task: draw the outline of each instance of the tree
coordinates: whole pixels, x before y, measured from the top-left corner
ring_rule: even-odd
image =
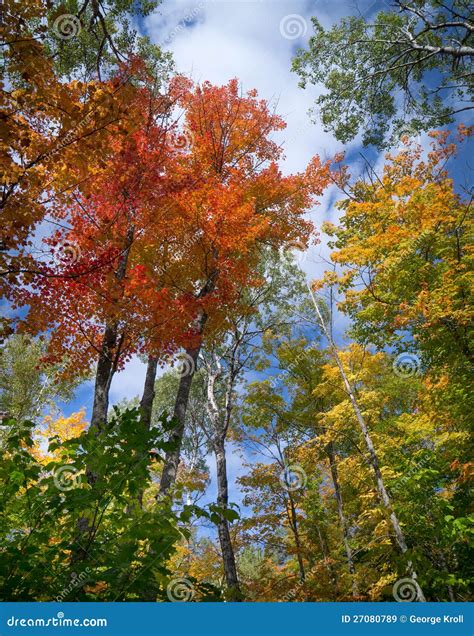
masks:
[[[332,401],[321,398],[317,391],[324,378],[324,364],[327,363],[328,355],[325,350],[318,350],[316,342],[319,336],[320,325],[316,324],[317,330],[315,335],[306,330],[303,338],[296,338],[285,341],[277,340],[274,344],[277,348],[274,354],[278,360],[278,368],[285,372],[284,384],[289,392],[291,400],[284,418],[287,427],[294,430],[299,437],[308,436],[308,447],[316,440],[319,452],[316,456],[316,461],[320,462],[323,474],[328,473],[327,480],[334,490],[338,520],[343,541],[346,563],[350,575],[353,598],[358,596],[358,582],[356,576],[353,551],[351,545],[350,526],[344,506],[341,487],[339,481],[339,455],[345,452],[342,442],[330,435],[326,438],[328,431],[321,421],[325,414],[333,405]],[[335,574],[329,569],[330,578],[335,580]],[[313,340],[312,345],[306,340],[311,335]],[[278,390],[278,386],[272,386],[274,391]],[[307,311],[307,307],[302,306],[302,311]],[[336,588],[335,595],[339,594]]]
[[[469,272],[470,252],[468,245],[472,224],[472,196],[457,193],[444,165],[457,149],[443,135],[439,138],[435,135],[432,152],[425,158],[416,147],[391,158],[379,180],[358,180],[353,187],[353,195],[340,204],[344,211],[339,228],[328,223],[323,227],[334,237],[332,259],[342,270],[342,275],[326,274],[325,282],[338,285],[343,295],[339,306],[353,319],[352,333],[360,342],[373,344],[380,348],[389,345],[396,347],[396,352],[412,356],[413,374],[426,368],[436,379],[445,374],[456,384],[463,385],[472,364],[472,353],[470,347],[470,311],[468,299],[471,287]],[[470,132],[461,128],[461,138]]]
[[[433,425],[451,440],[467,434],[466,416],[470,411],[469,399],[464,389],[472,362],[469,347],[467,298],[471,287],[465,273],[469,254],[465,244],[470,222],[470,198],[466,201],[456,193],[444,167],[455,148],[443,135],[425,159],[417,149],[408,150],[391,159],[382,176],[368,181],[358,180],[342,205],[345,212],[338,228],[329,224],[326,231],[338,238],[331,259],[343,269],[338,275],[329,271],[323,281],[329,285],[338,285],[343,297],[339,306],[353,318],[352,333],[359,342],[379,348],[396,347],[392,370],[397,375],[421,381],[418,407],[414,406],[410,416],[420,429]],[[412,469],[417,479],[438,478],[438,491],[450,490],[453,495],[451,504],[459,517],[458,526],[462,528],[465,522],[465,479],[462,475],[467,457],[457,450],[458,459],[449,466],[442,462],[432,471],[416,463]],[[437,556],[425,548],[432,565],[437,571],[446,570],[446,555],[441,547]],[[350,382],[346,389],[358,402],[356,385]],[[430,505],[433,511],[444,505],[433,495]],[[461,573],[457,592],[462,593],[463,577]],[[413,453],[423,456],[426,451],[417,447]],[[346,374],[342,364],[337,363],[342,377]],[[454,598],[454,590],[448,584],[450,598]],[[426,432],[425,444],[434,435]],[[469,132],[461,129],[462,137]],[[413,532],[408,525],[408,536]],[[449,454],[445,447],[444,456]]]
[[[333,405],[329,401],[316,397],[316,391],[323,378],[323,366],[327,360],[327,354],[308,342],[308,336],[318,337],[310,321],[305,320],[301,326],[286,335],[270,332],[265,344],[265,351],[268,357],[265,363],[274,375],[265,380],[251,385],[247,399],[246,421],[252,422],[252,428],[265,430],[263,436],[253,433],[250,439],[255,447],[262,445],[264,454],[271,456],[277,464],[281,486],[287,482],[289,508],[292,512],[290,526],[295,535],[295,543],[301,545],[300,532],[304,534],[305,556],[308,562],[305,567],[300,557],[300,577],[306,594],[336,600],[347,593],[345,585],[341,585],[340,579],[347,579],[347,575],[340,571],[340,557],[335,555],[330,545],[334,538],[331,528],[341,527],[337,550],[342,536],[347,569],[352,580],[352,596],[358,596],[353,554],[349,537],[349,525],[344,507],[339,480],[336,454],[341,447],[340,440],[325,437],[326,430],[320,423],[321,415]],[[327,508],[332,509],[332,504],[323,506],[318,493],[322,478],[334,488],[330,495],[336,500],[338,520],[329,516]],[[331,592],[319,586],[315,589],[313,577],[318,559],[314,552],[320,553],[320,561]],[[307,308],[303,305],[296,312],[302,319]],[[311,536],[317,544],[309,549],[308,542]],[[305,512],[297,522],[297,507]],[[270,451],[277,448],[281,450],[277,456]]]
[[[175,505],[195,505],[203,495],[209,480],[209,469],[206,463],[207,444],[205,435],[203,431],[203,421],[206,417],[205,398],[205,380],[201,369],[197,369],[191,389],[186,416],[186,424],[182,445],[181,460],[178,472],[173,500]],[[140,422],[141,426],[152,428],[160,427],[163,419],[171,420],[172,413],[180,380],[180,369],[170,368],[154,380],[153,392],[154,396],[151,405],[151,413],[144,419],[143,403],[148,386],[146,381],[141,399],[137,397],[131,400],[123,400],[116,405],[120,412],[129,408],[140,408],[141,414]],[[157,464],[152,484],[141,498],[141,505],[154,507],[158,492],[161,473],[161,466]]]
[[[4,73],[8,87],[2,89],[2,145],[0,163],[1,179],[0,210],[2,221],[2,235],[0,239],[0,291],[2,298],[16,306],[21,303],[18,290],[33,283],[37,276],[51,276],[51,253],[39,255],[35,251],[34,234],[64,224],[64,216],[56,215],[56,209],[63,207],[71,193],[80,183],[82,192],[86,193],[90,177],[100,171],[107,155],[110,141],[126,134],[138,125],[136,103],[136,86],[143,77],[143,65],[135,59],[117,69],[116,73],[103,82],[64,81],[55,71],[53,63],[44,46],[24,30],[27,23],[40,22],[45,16],[47,7],[27,2],[18,7],[20,14],[6,12],[1,28],[5,38]],[[74,249],[68,246],[59,257],[74,259]],[[15,321],[14,317],[1,319],[8,333]]]
[[[30,306],[24,329],[39,332],[55,329],[50,342],[49,352],[52,359],[61,359],[68,349],[75,352],[73,372],[89,371],[97,361],[95,390],[91,426],[98,429],[107,419],[109,389],[114,374],[127,358],[147,342],[162,350],[173,341],[176,332],[171,332],[166,339],[164,309],[174,302],[166,290],[155,281],[146,283],[144,259],[150,268],[162,267],[162,247],[168,230],[162,221],[172,206],[169,193],[177,190],[182,179],[176,167],[177,157],[171,145],[166,143],[168,127],[159,99],[144,88],[136,92],[145,124],[125,138],[119,137],[112,141],[103,169],[90,177],[87,189],[78,188],[57,212],[59,217],[68,221],[66,227],[45,238],[43,242],[54,250],[59,245],[69,245],[74,258],[61,257],[48,264],[45,275],[36,276],[33,288],[22,291],[21,302]],[[175,328],[185,334],[187,321],[174,320]],[[156,214],[156,209],[161,209],[163,217]]]
[[[74,384],[61,381],[61,368],[57,366],[45,365],[43,359],[47,350],[47,342],[30,338],[26,336],[16,335],[9,338],[0,349],[0,410],[4,416],[20,421],[27,420],[38,422],[45,409],[54,407],[55,401],[59,399],[64,400],[70,399],[75,388]]]
[[[282,150],[269,138],[271,133],[284,127],[282,119],[270,112],[267,102],[257,100],[256,91],[250,91],[247,96],[240,95],[236,79],[224,87],[215,87],[207,82],[202,86],[192,87],[184,94],[182,105],[186,111],[185,124],[192,141],[188,161],[193,173],[200,175],[202,185],[186,197],[186,204],[183,208],[187,225],[199,239],[193,243],[194,286],[186,285],[201,307],[195,318],[196,342],[185,351],[191,369],[181,380],[173,415],[178,423],[175,433],[176,451],[170,452],[162,478],[161,489],[164,494],[174,482],[179,461],[179,447],[183,432],[187,400],[200,349],[204,338],[211,340],[219,331],[225,329],[231,315],[243,312],[241,290],[260,285],[259,277],[255,275],[263,244],[277,249],[294,241],[308,241],[312,227],[302,216],[328,182],[330,165],[321,163],[317,156],[312,160],[304,173],[284,177],[276,166]]]
[[[287,329],[292,319],[290,314],[293,304],[304,288],[301,279],[295,276],[295,270],[287,256],[268,252],[259,267],[263,282],[257,289],[241,289],[241,298],[245,300],[246,310],[243,314],[228,317],[229,327],[217,344],[204,344],[201,352],[202,368],[205,384],[207,418],[201,418],[201,426],[216,460],[217,504],[224,512],[218,525],[218,531],[227,585],[236,600],[240,600],[241,591],[239,585],[235,552],[231,537],[228,516],[234,513],[229,507],[229,486],[227,470],[226,444],[235,426],[239,410],[238,389],[246,372],[254,367],[259,356],[259,341],[268,329]],[[293,285],[289,286],[287,282],[294,275]]]
[[[40,43],[52,61],[56,72],[63,77],[80,79],[85,82],[95,79],[100,81],[113,75],[121,65],[138,56],[146,60],[149,71],[154,71],[153,75],[158,82],[165,77],[171,67],[171,55],[162,52],[158,46],[152,45],[149,38],[138,34],[133,25],[134,21],[144,18],[155,10],[161,0],[149,0],[145,2],[135,3],[130,0],[119,2],[115,0],[100,2],[93,0],[70,0],[66,3],[58,0],[40,3],[24,2],[20,6],[2,7],[2,17],[6,22],[15,20],[18,27],[17,39],[24,38],[30,46]],[[38,12],[42,14],[43,20],[38,20]]]
[[[322,83],[327,91],[316,99],[320,117],[326,130],[334,132],[337,139],[346,143],[362,131],[364,145],[373,144],[380,148],[392,144],[405,135],[411,136],[452,122],[456,114],[472,109],[474,42],[474,17],[469,0],[455,0],[448,4],[439,0],[417,1],[395,0],[393,10],[377,12],[375,16],[345,18],[327,31],[316,18],[312,18],[315,34],[310,38],[308,50],[299,51],[293,61],[293,69],[301,78],[301,85]]]

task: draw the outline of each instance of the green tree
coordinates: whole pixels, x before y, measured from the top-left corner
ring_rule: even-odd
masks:
[[[46,340],[34,339],[24,335],[14,335],[4,342],[0,350],[0,417],[18,422],[25,420],[30,420],[37,426],[40,422],[41,417],[47,410],[55,412],[57,400],[71,400],[78,381],[72,381],[61,377],[61,365],[45,363],[43,359],[46,355],[47,345]],[[2,431],[6,428],[4,424]]]
[[[362,17],[346,17],[329,29],[325,29],[316,17],[312,18],[315,33],[310,39],[308,49],[299,51],[293,61],[293,69],[300,75],[302,88],[309,84],[323,84],[326,91],[315,100],[318,114],[326,130],[333,132],[338,140],[347,143],[362,130],[364,145],[374,144],[380,148],[390,144],[404,135],[412,135],[450,123],[456,114],[474,108],[472,101],[474,94],[474,16],[472,4],[469,0],[458,0],[448,3],[437,0],[395,0],[393,9]]]
[[[32,44],[37,42],[43,45],[47,54],[54,62],[55,72],[59,75],[82,80],[86,82],[96,78],[100,81],[111,76],[121,66],[137,56],[146,61],[148,70],[155,78],[158,84],[168,75],[172,68],[171,54],[163,52],[158,46],[152,44],[148,36],[141,35],[136,28],[137,22],[149,15],[159,6],[161,0],[141,0],[137,3],[133,0],[51,0],[38,5],[30,2],[14,3],[10,12],[17,21],[15,38],[11,37],[9,44],[14,45],[16,40],[21,43],[20,38],[28,36]],[[45,20],[40,20],[40,14],[44,16]]]

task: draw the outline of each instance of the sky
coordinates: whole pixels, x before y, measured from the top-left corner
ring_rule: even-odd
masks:
[[[298,76],[291,72],[291,62],[298,48],[304,47],[312,33],[311,16],[316,15],[325,28],[346,15],[358,13],[366,17],[385,4],[383,0],[245,0],[164,0],[159,8],[139,24],[139,29],[164,49],[172,52],[177,71],[186,75],[198,83],[207,80],[215,84],[224,84],[236,76],[244,92],[256,88],[260,97],[268,100],[287,123],[287,128],[274,136],[275,141],[284,145],[285,157],[280,166],[285,174],[304,170],[310,159],[317,153],[323,160],[344,149],[349,160],[351,174],[357,173],[362,167],[360,138],[343,147],[330,133],[325,133],[321,125],[311,121],[308,112],[321,89],[312,85],[304,90],[298,87]],[[111,387],[111,403],[139,395],[142,391],[146,366],[135,357],[122,372],[116,374]],[[310,279],[322,274],[325,266],[321,258],[329,253],[323,237],[321,242],[298,260]],[[337,213],[333,205],[336,193],[331,189],[320,199],[320,205],[309,212],[308,216],[318,228],[324,220],[337,221]],[[89,381],[81,387],[73,403],[68,406],[68,413],[85,405],[90,416],[93,383]],[[230,482],[235,484],[236,477],[244,472],[241,458],[234,448],[229,448],[228,468]],[[347,324],[343,316],[338,316],[335,329],[341,339]],[[376,166],[381,166],[383,155],[370,155]],[[212,500],[215,491],[213,478],[207,497]],[[210,459],[211,478],[215,477],[214,462]],[[232,488],[233,500],[239,500],[239,494]]]

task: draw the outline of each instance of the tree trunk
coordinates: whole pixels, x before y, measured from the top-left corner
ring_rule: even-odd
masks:
[[[296,509],[294,501],[290,491],[288,491],[289,511],[289,516],[290,526],[294,536],[297,557],[300,575],[300,579],[301,583],[305,583],[305,570],[303,561],[302,556],[301,543],[299,533],[297,517],[296,513]]]
[[[347,522],[344,514],[343,507],[342,497],[338,480],[338,476],[334,450],[332,442],[330,442],[326,448],[329,460],[332,479],[334,487],[339,519],[343,534],[343,539],[349,571],[351,576],[352,584],[352,596],[357,598],[358,592],[357,583],[355,579],[355,570],[352,552],[349,541],[349,535]]]
[[[107,422],[110,388],[117,366],[121,351],[123,336],[119,337],[117,322],[106,324],[97,366],[94,391],[94,397],[90,428],[98,435],[104,428]],[[82,515],[78,518],[76,540],[78,547],[72,553],[72,563],[82,560],[86,558],[89,545],[97,529],[95,522],[90,523],[86,516]],[[130,225],[126,234],[124,248],[119,260],[115,275],[116,281],[120,283],[125,279],[130,250],[134,236],[134,226]],[[97,475],[87,466],[86,475],[89,486],[94,486],[97,481]]]
[[[143,392],[140,404],[141,417],[140,418],[140,424],[145,430],[149,431],[151,427],[152,410],[155,394],[154,386],[155,386],[158,358],[150,355],[148,358],[147,368]],[[143,507],[143,490],[140,489],[137,496],[139,509]],[[133,507],[129,506],[129,511],[132,512]]]
[[[164,466],[160,482],[160,494],[164,495],[175,482],[180,458],[181,447],[184,434],[186,413],[192,381],[195,371],[199,354],[201,349],[201,341],[195,349],[186,349],[186,357],[192,362],[189,372],[185,373],[180,379],[177,395],[174,408],[173,417],[177,424],[171,436],[171,441],[175,442],[175,448],[167,452]],[[199,336],[201,337],[207,320],[207,316],[204,312],[199,319]]]
[[[316,310],[320,324],[328,341],[345,387],[361,430],[369,456],[369,462],[375,474],[377,489],[382,503],[389,516],[395,535],[398,546],[402,554],[406,553],[408,549],[402,529],[397,516],[393,509],[389,495],[385,487],[376,452],[364,418],[360,409],[352,386],[346,374],[333,339],[325,323],[318,306],[311,287],[308,285],[309,292]],[[421,602],[427,602],[421,588],[417,582],[417,575],[410,560],[408,563],[408,570],[411,577],[416,583],[417,587],[418,600]]]
[[[118,326],[116,322],[106,324],[97,366],[95,382],[93,407],[90,426],[98,432],[103,428],[107,421],[107,417],[109,402],[109,395],[111,383],[116,369],[120,352],[120,347],[121,343],[118,336]],[[115,274],[116,282],[121,283],[124,279],[126,274],[128,259],[134,236],[134,226],[130,225],[126,235],[124,249],[119,261]]]
[[[234,601],[240,600],[240,590],[234,552],[229,529],[229,522],[223,516],[218,524],[218,532],[222,555],[226,582]],[[228,486],[226,462],[225,448],[223,439],[215,444],[215,450],[217,477],[217,491],[218,489],[217,502],[218,506],[224,509],[228,509]]]
[[[326,539],[322,534],[321,529],[319,525],[316,526],[318,535],[319,541],[324,563],[332,586],[334,591],[334,600],[337,601],[338,597],[338,582],[337,577],[332,564],[330,556],[330,551]]]
[[[108,324],[105,328],[101,349],[97,366],[95,381],[93,406],[91,418],[90,427],[98,432],[101,431],[106,423],[109,404],[109,392],[115,369],[114,368],[115,351],[117,343],[117,326]]]
[[[146,430],[150,430],[153,404],[155,396],[155,385],[158,361],[158,358],[153,356],[149,356],[147,365],[147,369],[142,397],[140,402],[141,416],[141,423]]]

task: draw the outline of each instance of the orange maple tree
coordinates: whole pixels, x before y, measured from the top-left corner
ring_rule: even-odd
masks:
[[[207,336],[219,333],[231,313],[242,310],[241,288],[261,284],[255,270],[264,246],[278,247],[309,240],[314,227],[302,217],[329,180],[329,166],[315,158],[304,173],[284,177],[277,166],[282,151],[270,138],[271,132],[283,128],[285,123],[253,91],[242,97],[236,79],[221,87],[195,85],[180,76],[170,83],[168,100],[184,111],[184,125],[163,113],[162,100],[143,88],[140,94],[143,124],[137,132],[111,140],[105,167],[88,181],[86,192],[79,188],[58,213],[71,228],[44,239],[53,247],[58,242],[70,250],[51,264],[51,272],[64,276],[41,276],[23,295],[23,302],[30,304],[27,327],[40,331],[54,328],[56,337],[51,339],[51,356],[58,357],[67,349],[74,351],[74,371],[88,370],[97,361],[96,390],[104,397],[91,423],[105,421],[108,391],[114,372],[136,351],[162,356],[182,346],[196,355],[206,325]]]

